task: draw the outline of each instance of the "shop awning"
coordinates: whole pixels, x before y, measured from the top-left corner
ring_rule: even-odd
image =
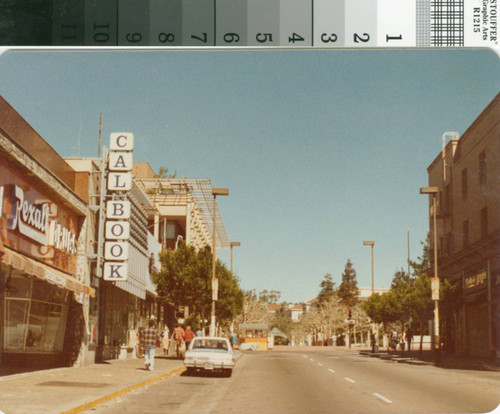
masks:
[[[5,253],[2,258],[2,262],[9,266],[11,266],[15,269],[37,277],[45,281],[67,289],[77,293],[83,293],[95,297],[95,290],[92,288],[80,282],[73,277],[67,274],[14,251],[5,247]]]

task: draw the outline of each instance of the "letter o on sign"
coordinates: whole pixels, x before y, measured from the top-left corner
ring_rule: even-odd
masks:
[[[114,242],[105,242],[105,260],[127,260],[129,255],[128,254],[128,242],[123,242],[118,241]]]
[[[106,229],[105,236],[107,240],[128,240],[130,235],[130,223],[123,221],[112,221],[108,220],[106,223]]]

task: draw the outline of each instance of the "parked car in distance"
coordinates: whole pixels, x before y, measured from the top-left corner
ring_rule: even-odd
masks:
[[[188,350],[186,350],[184,362],[188,374],[192,374],[197,371],[214,372],[221,372],[227,376],[231,376],[235,363],[233,352],[230,343],[228,339],[220,337],[195,337],[192,341]]]

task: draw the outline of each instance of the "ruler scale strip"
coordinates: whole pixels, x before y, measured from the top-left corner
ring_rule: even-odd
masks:
[[[149,46],[242,47],[319,47],[323,48],[394,47],[498,47],[498,0],[40,0],[40,7],[24,10],[18,4],[13,11],[4,10],[0,17],[0,44],[16,46]],[[16,29],[27,25],[36,29],[29,31]]]

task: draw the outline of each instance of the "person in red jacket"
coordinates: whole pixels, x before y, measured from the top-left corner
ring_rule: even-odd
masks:
[[[186,329],[184,336],[186,348],[187,351],[189,348],[189,346],[194,337],[195,336],[193,331],[192,331],[190,326],[189,325]]]
[[[185,332],[181,325],[180,324],[176,324],[176,326],[174,330],[172,335],[175,342],[176,348],[176,352],[177,358],[178,358],[182,357],[183,351],[183,346],[184,342]]]

